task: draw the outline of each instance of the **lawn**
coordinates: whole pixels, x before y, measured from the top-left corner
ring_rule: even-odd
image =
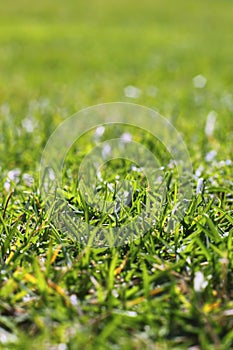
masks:
[[[0,2],[0,265],[0,349],[90,350],[94,349],[229,350],[233,348],[233,161],[232,153],[233,121],[233,0],[198,0],[169,2],[165,0],[123,1],[91,0],[87,2],[52,0],[32,3],[28,0]],[[67,154],[63,172],[63,190],[70,207],[76,211],[83,222],[114,228],[127,222],[131,222],[146,204],[149,196],[154,198],[157,194],[149,190],[142,169],[129,160],[115,159],[104,165],[96,183],[100,196],[107,201],[115,199],[116,179],[127,180],[133,185],[134,195],[130,204],[119,206],[118,215],[113,215],[95,211],[82,197],[77,190],[78,167],[86,154],[99,143],[124,135],[145,146],[158,158],[164,170],[166,193],[163,212],[146,232],[140,232],[135,240],[116,246],[91,246],[67,233],[67,227],[58,226],[52,219],[40,186],[40,166],[44,148],[54,130],[71,115],[90,106],[114,101],[135,103],[153,109],[169,120],[182,136],[188,150],[192,166],[192,197],[189,205],[179,222],[168,230],[168,220],[171,215],[178,185],[178,174],[171,165],[166,147],[149,134],[128,126],[121,126],[89,131],[74,144]]]

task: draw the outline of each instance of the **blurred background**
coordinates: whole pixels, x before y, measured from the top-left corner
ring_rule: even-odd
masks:
[[[200,146],[200,155],[206,144],[205,126],[208,115],[214,111],[216,127],[215,145],[219,150],[223,141],[230,144],[221,151],[226,153],[232,140],[233,114],[233,44],[233,0],[202,0],[190,1],[178,0],[173,2],[165,0],[123,1],[103,0],[93,1],[57,0],[34,2],[27,0],[0,2],[0,112],[1,128],[8,137],[2,135],[0,141],[2,154],[7,153],[6,163],[15,162],[16,147],[20,163],[25,163],[28,155],[22,155],[19,136],[26,131],[29,144],[40,149],[47,138],[61,120],[82,108],[99,103],[115,101],[128,101],[154,108],[170,120],[180,131],[193,149]]]

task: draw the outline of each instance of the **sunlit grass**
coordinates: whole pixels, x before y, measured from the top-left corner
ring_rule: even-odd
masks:
[[[143,2],[121,1],[114,3],[101,0],[99,5],[95,2],[56,1],[32,3],[26,0],[14,1],[0,3],[0,265],[0,348],[13,349],[178,349],[222,349],[227,350],[233,348],[233,238],[232,144],[233,134],[233,119],[232,70],[233,43],[232,1],[214,1],[168,2],[147,0]],[[50,215],[38,190],[38,172],[43,149],[49,137],[59,123],[78,110],[99,103],[112,101],[135,102],[158,110],[170,120],[181,133],[187,145],[193,165],[193,195],[191,204],[184,218],[172,232],[168,232],[166,225],[171,211],[176,178],[170,169],[164,148],[160,148],[159,157],[164,166],[168,185],[167,203],[162,214],[149,232],[137,238],[133,243],[113,248],[100,247],[95,249],[83,246],[82,242],[51,222]],[[113,199],[116,179],[126,179],[132,181],[135,193],[131,202],[121,208],[116,216],[94,211],[83,203],[77,191],[77,166],[85,154],[97,141],[90,131],[67,155],[63,179],[68,203],[86,220],[114,227],[125,220],[131,220],[145,202],[148,191],[142,172],[132,170],[138,165],[117,160],[103,166],[97,185],[99,192],[109,200]],[[155,144],[144,135],[136,134],[136,139],[155,151]],[[109,129],[102,135],[102,141],[114,136],[116,131]],[[215,116],[213,130],[206,124],[211,116]],[[112,186],[106,188],[107,179]],[[121,133],[133,131],[122,129]]]

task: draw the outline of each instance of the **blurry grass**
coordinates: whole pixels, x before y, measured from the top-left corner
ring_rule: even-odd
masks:
[[[56,1],[31,3],[27,0],[10,1],[0,3],[0,252],[1,273],[0,278],[0,348],[21,349],[184,349],[194,346],[198,349],[231,349],[233,345],[233,269],[232,236],[233,232],[232,207],[232,175],[233,101],[232,92],[233,72],[232,67],[233,43],[232,1],[154,1],[150,0],[118,2],[102,0],[95,2]],[[135,102],[157,109],[171,120],[184,137],[190,152],[196,174],[194,181],[194,193],[199,177],[204,181],[204,188],[194,196],[189,210],[177,230],[168,235],[163,224],[169,214],[169,207],[153,230],[129,246],[111,249],[102,248],[94,249],[81,247],[51,224],[38,190],[37,173],[42,150],[50,134],[63,119],[80,109],[94,104],[116,100]],[[213,137],[207,138],[204,131],[207,114],[214,109],[217,114],[216,128]],[[112,164],[112,174],[105,173],[107,178],[120,174],[137,181],[129,170],[129,165],[119,171],[116,164]],[[125,88],[129,84],[141,89],[141,94],[136,100],[125,96]],[[194,287],[196,272],[201,272],[208,285],[198,292]],[[199,74],[205,76],[208,82],[203,89],[193,87],[193,78]],[[79,153],[70,157],[67,164],[74,171],[78,160]],[[210,150],[216,150],[216,155],[210,162],[206,156]],[[83,139],[82,152],[91,145]],[[33,125],[33,132],[27,129],[28,119]],[[71,197],[75,192],[71,181]],[[34,180],[33,184],[28,180],[31,175]]]

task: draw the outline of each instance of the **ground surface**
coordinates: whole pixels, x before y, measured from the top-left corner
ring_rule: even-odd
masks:
[[[31,2],[27,0],[9,1],[0,3],[0,248],[0,349],[15,349],[196,349],[233,349],[233,252],[232,248],[233,220],[232,140],[233,136],[233,2],[229,0],[177,1],[91,1],[79,3],[69,0]],[[81,246],[52,224],[38,189],[38,170],[43,149],[50,134],[61,121],[82,108],[100,103],[113,101],[133,102],[153,108],[169,119],[181,133],[187,145],[193,165],[193,197],[189,210],[176,229],[168,234],[165,224],[170,212],[172,196],[176,187],[176,179],[161,152],[161,161],[165,168],[168,183],[168,204],[162,216],[150,231],[132,244],[116,248],[102,248],[94,249]],[[86,220],[90,211],[75,195],[75,188],[68,170],[75,171],[75,165],[96,140],[91,136],[82,139],[68,157],[67,170],[64,175],[71,205],[79,208]],[[116,175],[133,181],[138,194],[133,202],[137,212],[147,193],[139,171],[136,177],[131,164],[112,162],[110,174],[106,168],[105,177],[113,183]],[[115,226],[114,218],[98,215],[95,219]],[[103,139],[118,131],[109,129]],[[129,209],[127,219],[132,219],[134,211]],[[208,127],[208,121],[215,121],[215,128]],[[153,150],[153,142],[147,139],[147,146]]]

